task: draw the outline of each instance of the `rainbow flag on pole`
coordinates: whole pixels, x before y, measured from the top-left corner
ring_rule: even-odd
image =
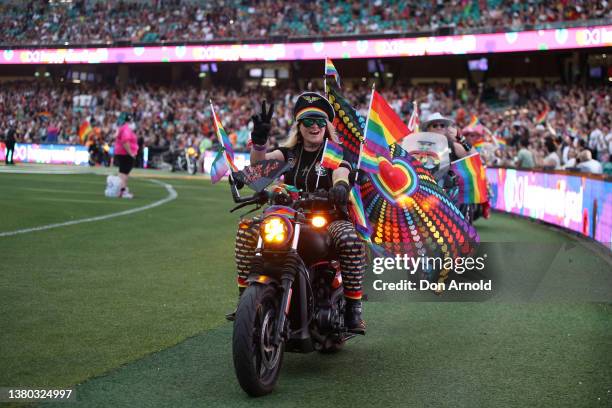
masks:
[[[364,141],[365,145],[362,149],[361,156],[360,167],[361,169],[361,162],[367,162],[365,167],[363,167],[363,171],[378,172],[378,156],[390,157],[389,146],[399,141],[404,137],[412,132],[402,121],[399,117],[380,94],[373,90],[369,109],[368,118],[366,122],[365,137]],[[376,170],[367,165],[369,164],[373,166],[376,162]]]
[[[410,118],[408,122],[408,128],[412,133],[419,132],[419,127],[420,123],[418,113],[418,108],[417,103],[415,100],[413,103],[413,110],[411,114]]]
[[[492,135],[493,139],[498,149],[505,149],[507,146],[507,141],[502,137],[498,135]]]
[[[549,108],[547,107],[536,117],[535,121],[536,125],[539,124],[543,124],[546,120],[549,112]]]
[[[325,62],[325,77],[330,76],[334,77],[335,80],[338,87],[340,87],[340,78],[339,74],[337,70],[330,59],[326,57]]]
[[[473,114],[472,113],[469,124],[468,123],[467,128],[472,128],[476,126],[479,122],[479,120],[477,116]]]
[[[381,140],[383,137],[387,146],[400,141],[404,137],[410,133],[410,129],[403,122],[393,109],[388,104],[380,94],[374,91],[372,103],[369,114],[368,126],[366,130],[366,139],[375,140]]]
[[[217,116],[211,101],[210,104],[212,113],[215,130],[220,144],[220,148],[211,168],[211,179],[213,184],[218,181],[227,173],[228,169],[236,173],[238,169],[234,162],[234,152],[231,143],[227,134]],[[224,162],[219,159],[222,157],[224,158]]]
[[[459,202],[465,204],[478,204],[488,201],[488,197],[485,171],[479,154],[476,153],[451,163],[451,170],[458,176],[459,194]]]
[[[216,183],[223,178],[223,176],[227,173],[229,169],[225,161],[224,157],[223,150],[220,148],[211,166],[210,172],[212,184]]]
[[[341,163],[343,159],[343,150],[341,146],[332,140],[328,138],[326,141],[322,159],[321,166],[333,170],[338,168]]]
[[[81,143],[85,143],[87,140],[88,135],[92,132],[92,128],[89,122],[90,121],[85,120],[80,126],[78,132],[79,139]]]

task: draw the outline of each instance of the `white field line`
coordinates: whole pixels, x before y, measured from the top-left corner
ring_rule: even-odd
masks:
[[[100,221],[122,216],[129,215],[157,207],[173,200],[177,198],[178,194],[171,185],[155,180],[148,180],[154,183],[162,186],[168,191],[168,196],[162,199],[147,205],[123,211],[100,216],[76,220],[60,223],[51,224],[30,228],[6,232],[0,232],[0,237],[12,236],[22,234],[39,231],[68,226],[84,223]]]

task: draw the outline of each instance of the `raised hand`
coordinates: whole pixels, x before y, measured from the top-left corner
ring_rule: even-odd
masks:
[[[254,144],[259,145],[265,145],[270,131],[271,125],[271,119],[273,115],[274,109],[274,103],[271,104],[269,110],[266,109],[266,101],[264,100],[261,104],[261,112],[251,117],[254,125],[253,130],[251,134],[251,139]]]

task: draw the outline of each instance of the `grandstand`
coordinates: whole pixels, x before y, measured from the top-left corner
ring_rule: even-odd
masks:
[[[309,38],[327,39],[334,36],[425,35],[516,31],[598,25],[611,17],[610,5],[605,1],[576,1],[572,2],[541,0],[522,3],[505,0],[431,2],[410,0],[342,1],[326,2],[304,1],[288,1],[284,2],[236,0],[220,1],[166,1],[162,0],[109,2],[95,1],[70,1],[24,2],[5,0],[0,7],[2,30],[0,44],[15,45],[82,44],[208,42],[232,42],[250,40],[282,41]]]

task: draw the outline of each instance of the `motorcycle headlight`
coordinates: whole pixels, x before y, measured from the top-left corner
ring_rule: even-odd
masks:
[[[287,220],[279,216],[272,216],[267,218],[262,222],[261,229],[261,235],[264,242],[277,246],[281,246],[287,243],[290,238],[291,232],[291,226]]]
[[[311,220],[311,224],[316,228],[320,228],[324,227],[327,223],[327,221],[325,217],[321,215],[314,215]]]

